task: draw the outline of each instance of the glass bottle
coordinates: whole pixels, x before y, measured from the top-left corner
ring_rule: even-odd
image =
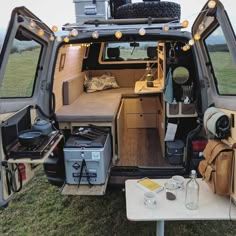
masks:
[[[199,198],[199,185],[197,181],[196,180],[196,171],[194,170],[191,171],[190,179],[187,184],[186,187],[185,200],[185,204],[186,208],[191,209],[189,210],[194,210],[198,208]]]

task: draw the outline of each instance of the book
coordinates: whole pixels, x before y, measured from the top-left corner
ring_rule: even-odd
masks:
[[[165,188],[162,185],[155,181],[148,178],[149,177],[144,177],[146,178],[143,178],[139,180],[137,180],[137,186],[141,188],[142,190],[147,191],[152,191],[157,193],[158,192],[162,191]]]

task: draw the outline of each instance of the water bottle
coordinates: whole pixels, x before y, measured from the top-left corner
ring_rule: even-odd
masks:
[[[186,208],[191,209],[189,210],[194,210],[198,208],[199,198],[199,185],[196,180],[196,171],[192,169],[190,177],[191,178],[188,182],[186,186],[185,203]]]

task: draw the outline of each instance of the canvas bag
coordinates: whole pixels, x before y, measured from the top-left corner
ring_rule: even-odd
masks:
[[[233,158],[233,150],[226,144],[219,140],[209,140],[203,152],[203,156],[206,158],[199,163],[199,171],[203,178],[208,184],[214,193],[221,195],[226,196],[230,195],[231,187],[232,168]]]

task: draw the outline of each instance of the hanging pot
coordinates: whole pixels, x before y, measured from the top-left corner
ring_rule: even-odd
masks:
[[[39,130],[41,131],[43,135],[47,135],[51,133],[53,131],[52,127],[52,123],[51,125],[50,121],[42,119],[41,120],[40,118],[36,120],[32,127],[35,130]]]

